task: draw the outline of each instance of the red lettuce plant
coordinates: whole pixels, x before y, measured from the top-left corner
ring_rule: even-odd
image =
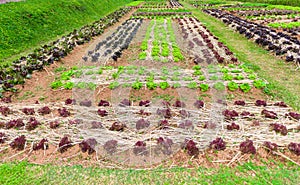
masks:
[[[159,109],[157,110],[157,114],[162,116],[167,119],[170,119],[172,117],[171,110],[170,108],[165,108],[167,109]]]
[[[204,107],[204,102],[200,100],[197,100],[194,104],[195,107],[199,109]]]
[[[146,143],[143,141],[137,141],[134,146],[133,151],[134,154],[137,155],[144,155],[148,154],[146,146]]]
[[[266,110],[265,108],[261,113],[263,115],[267,118],[273,119],[277,119],[277,114],[275,112]]]
[[[270,124],[272,130],[273,130],[277,133],[281,133],[283,135],[287,135],[288,131],[286,127],[287,126],[281,125],[283,124],[273,123],[275,124]]]
[[[265,106],[263,107],[267,106],[267,105],[266,101],[262,100],[256,100],[255,105],[258,106]]]
[[[151,102],[148,100],[143,101],[143,100],[139,102],[139,106],[142,106],[149,107]]]
[[[234,105],[245,106],[246,105],[245,101],[241,100],[238,100],[234,102]]]
[[[26,129],[30,131],[30,130],[34,130],[39,124],[40,126],[40,122],[35,119],[37,118],[31,117],[27,123],[26,128]]]
[[[10,144],[10,145],[13,149],[22,150],[25,148],[26,139],[24,135],[22,135],[18,137],[13,140]]]
[[[56,121],[51,121],[49,124],[49,125],[51,129],[55,129],[59,127],[60,123],[58,120],[54,120]]]
[[[59,108],[58,111],[59,115],[62,117],[67,117],[71,115],[71,114],[64,106],[63,108]]]
[[[108,115],[108,112],[105,110],[98,109],[97,114],[98,112],[98,116],[99,114],[102,118],[103,117]]]
[[[48,140],[47,139],[43,139],[39,142],[34,144],[33,146],[33,150],[48,149]]]
[[[3,106],[0,107],[0,112],[3,116],[7,116],[11,111],[10,111],[9,107]]]
[[[103,100],[100,100],[99,104],[98,102],[98,106],[102,106],[105,107],[110,105],[108,101]]]
[[[265,141],[263,145],[264,146],[270,151],[277,151],[278,147],[279,146],[275,143],[269,142],[270,141]]]
[[[62,153],[66,151],[67,151],[68,148],[72,147],[72,141],[67,137],[69,136],[66,136],[62,138],[59,143],[59,147],[58,151]]]
[[[253,141],[252,140],[248,140],[247,138],[247,140],[241,143],[240,146],[240,151],[243,153],[249,153],[254,154],[256,153],[256,149],[253,144]]]
[[[230,130],[239,130],[240,128],[240,126],[236,124],[233,122],[232,121],[231,125],[227,125],[227,129]]]
[[[90,138],[88,139],[83,141],[79,144],[79,148],[80,147],[82,152],[84,152],[84,153],[88,151],[88,153],[89,155],[95,152],[95,147],[97,143],[96,139],[92,138]]]
[[[43,107],[39,109],[38,108],[38,113],[42,115],[50,114],[51,112],[50,108],[48,106],[44,106],[46,107]]]
[[[231,110],[225,109],[227,110],[223,111],[223,115],[228,119],[234,119],[239,116],[238,112],[234,111],[236,110]]]
[[[5,142],[7,138],[5,133],[1,132],[0,133],[0,144]]]
[[[182,149],[186,150],[189,155],[192,156],[197,157],[199,154],[199,150],[194,141],[190,139],[185,139],[185,140],[182,146]]]
[[[109,129],[109,130],[114,131],[122,131],[126,128],[126,124],[118,122],[114,122],[110,128]]]
[[[29,115],[34,115],[35,113],[34,109],[32,108],[23,108],[22,111],[24,114]]]
[[[211,149],[216,150],[225,150],[226,148],[226,144],[222,138],[217,138],[211,142],[210,141],[210,145],[209,145]]]
[[[288,149],[292,152],[296,154],[298,156],[300,156],[300,143],[295,143],[292,142],[288,145]]]
[[[100,122],[96,121],[92,121],[91,124],[91,128],[94,129],[103,128],[103,124]]]

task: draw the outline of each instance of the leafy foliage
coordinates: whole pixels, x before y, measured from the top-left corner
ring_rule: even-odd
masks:
[[[159,85],[161,89],[165,90],[166,89],[170,86],[168,82],[160,82]]]
[[[273,130],[277,133],[279,133],[283,135],[287,135],[288,131],[286,127],[287,126],[281,125],[283,124],[274,123],[272,124],[270,124],[270,125],[272,129]]]
[[[72,147],[72,141],[68,138],[70,137],[66,136],[64,137],[60,140],[59,145],[58,151],[62,153],[66,151],[67,151],[68,148]]]
[[[226,149],[226,145],[225,141],[221,138],[217,138],[211,142],[210,143],[209,147],[214,150],[219,150],[217,151],[221,150],[225,150]]]
[[[278,147],[279,146],[275,143],[269,142],[270,141],[265,141],[263,145],[264,146],[270,151],[277,151]]]
[[[209,87],[209,85],[207,84],[200,84],[200,88],[202,92],[204,92],[208,91]]]
[[[266,110],[265,108],[261,113],[263,115],[267,118],[273,119],[277,119],[277,114],[275,112]]]
[[[42,115],[50,114],[51,112],[50,108],[48,106],[44,106],[46,107],[43,107],[39,109],[38,108],[38,113]]]
[[[228,84],[228,88],[230,91],[234,91],[238,89],[239,87],[240,86],[236,83],[232,81],[231,80]]]
[[[84,153],[88,151],[88,153],[89,155],[95,152],[95,147],[97,143],[96,139],[92,138],[88,138],[90,139],[87,139],[83,141],[79,144],[79,148],[80,147],[82,152],[84,152]]]
[[[101,106],[106,107],[110,105],[108,101],[103,100],[100,100],[99,104],[98,102],[98,106]]]
[[[119,122],[114,122],[110,128],[109,129],[109,130],[114,131],[122,131],[126,128],[126,124]]]
[[[39,142],[34,144],[32,149],[34,150],[47,149],[48,149],[49,145],[48,147],[48,140],[44,138],[45,139],[40,140]]]
[[[146,83],[146,85],[149,90],[153,90],[156,89],[157,85],[158,87],[158,84],[152,81],[150,81]]]
[[[216,90],[220,91],[224,91],[225,90],[225,86],[222,82],[218,82],[213,85],[213,86]]]
[[[288,145],[288,149],[292,152],[296,154],[298,156],[300,156],[300,143],[295,143],[292,142]]]
[[[233,122],[232,121],[231,125],[227,125],[227,129],[230,130],[239,130],[240,128],[240,126]]]
[[[234,102],[234,105],[245,106],[246,105],[245,101],[241,100],[238,100]]]
[[[250,91],[251,90],[251,86],[247,83],[244,83],[240,85],[240,89],[244,92],[246,93]]]
[[[240,146],[240,151],[243,153],[249,153],[254,154],[256,153],[256,149],[254,145],[252,140],[248,140],[247,138],[247,140],[241,143]]]
[[[186,150],[189,155],[192,156],[197,157],[199,154],[199,150],[194,141],[190,139],[185,139],[185,140],[182,146],[182,149]]]
[[[196,102],[194,104],[195,107],[199,109],[204,107],[204,102],[200,100],[196,100]]]
[[[59,108],[58,111],[59,115],[62,117],[67,117],[71,115],[71,114],[64,106],[63,108]]]
[[[33,117],[31,117],[26,125],[26,129],[30,131],[30,130],[34,130],[39,124],[40,126],[40,122],[38,121]]]
[[[266,83],[262,80],[258,79],[260,80],[254,80],[253,84],[254,86],[255,87],[259,89],[261,89],[265,87],[266,87]]]
[[[136,81],[132,84],[132,88],[138,90],[142,88],[143,84],[141,82],[137,80],[138,81]]]
[[[11,148],[19,150],[23,150],[25,146],[26,140],[25,136],[23,135],[22,135],[18,137],[13,140],[10,144]]]

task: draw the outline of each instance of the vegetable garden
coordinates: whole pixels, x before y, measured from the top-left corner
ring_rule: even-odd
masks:
[[[293,9],[274,5],[225,2],[199,1],[180,2],[175,0],[168,1],[141,1],[130,4],[90,24],[75,30],[50,43],[43,45],[9,64],[1,66],[0,77],[0,152],[2,161],[27,160],[41,164],[69,160],[73,164],[81,163],[79,156],[90,159],[91,163],[100,163],[109,166],[145,167],[164,164],[174,160],[176,165],[181,155],[200,163],[203,153],[219,152],[220,159],[215,158],[216,163],[231,165],[258,155],[278,156],[285,160],[300,165],[300,115],[297,107],[293,107],[279,98],[272,97],[272,84],[256,73],[255,69],[245,61],[212,32],[185,4],[193,5],[197,10],[222,21],[231,29],[249,39],[279,59],[286,60],[285,64],[295,69],[300,66],[299,7]]]

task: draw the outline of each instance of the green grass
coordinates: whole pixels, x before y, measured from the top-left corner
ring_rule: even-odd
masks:
[[[227,167],[221,167],[218,169],[201,167],[192,169],[179,167],[169,168],[166,169],[161,167],[149,170],[142,170],[127,169],[123,170],[117,169],[107,169],[92,167],[85,168],[79,165],[71,166],[38,165],[30,164],[25,162],[19,163],[8,163],[0,164],[0,184],[6,185],[21,184],[94,184],[213,184],[217,185],[230,184],[257,184],[261,185],[268,184],[299,184],[299,172],[300,168],[292,165],[286,166],[281,164],[277,167],[270,168],[266,166],[258,166],[250,162],[233,168]]]
[[[255,71],[261,79],[268,80],[269,84],[265,90],[270,97],[270,99],[274,99],[284,101],[295,109],[300,111],[300,76],[298,72],[293,69],[297,68],[293,65],[289,64],[272,55],[261,47],[257,45],[253,42],[248,40],[243,36],[227,27],[224,23],[217,19],[204,13],[188,4],[184,2],[181,3],[185,5],[185,8],[190,9],[193,13],[214,35],[218,37],[220,41],[224,43],[237,57],[241,62],[244,62],[247,67]]]
[[[126,6],[137,6],[144,2],[145,1],[136,1],[126,4]]]
[[[0,62],[4,62],[8,63],[17,58],[28,53],[43,44],[55,40],[61,36],[92,22],[116,10],[120,7],[132,1],[133,0],[103,0],[99,1],[89,0],[27,0],[23,2],[1,4],[0,9],[0,55]]]

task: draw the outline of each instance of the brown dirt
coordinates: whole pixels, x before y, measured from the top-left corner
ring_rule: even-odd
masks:
[[[232,149],[225,149],[224,151],[220,151],[216,152],[210,149],[200,153],[198,157],[193,159],[185,153],[182,150],[173,156],[172,161],[176,163],[174,165],[187,167],[190,168],[197,167],[218,168],[222,165],[227,165],[231,167],[234,167],[240,164],[243,164],[250,161],[256,165],[260,166],[268,164],[268,166],[277,166],[276,162],[282,162],[284,163],[289,161],[286,158],[272,153],[262,148],[258,148],[256,155],[248,154],[241,154],[238,149],[230,148]],[[300,160],[298,156],[288,151],[285,151],[281,154],[291,159],[299,164]],[[270,159],[274,159],[274,161],[270,161]],[[235,158],[236,156],[236,160],[232,160]]]
[[[267,100],[270,98],[265,94],[264,94],[262,90],[258,89],[253,87],[248,93],[245,93],[243,92],[239,89],[233,92],[228,90],[227,92],[228,94],[228,99],[232,99],[232,101],[241,100],[249,101],[262,100]]]

